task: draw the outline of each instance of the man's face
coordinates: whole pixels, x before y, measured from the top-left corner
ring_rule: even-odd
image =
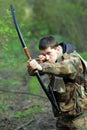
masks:
[[[48,47],[47,49],[43,50],[41,50],[41,54],[45,57],[45,60],[51,63],[55,63],[56,59],[57,61],[58,55],[58,51],[57,47],[55,48]]]

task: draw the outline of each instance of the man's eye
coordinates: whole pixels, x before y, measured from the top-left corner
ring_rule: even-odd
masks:
[[[48,52],[47,55],[50,55],[51,53],[52,52]]]

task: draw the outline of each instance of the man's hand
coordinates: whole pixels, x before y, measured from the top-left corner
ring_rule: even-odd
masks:
[[[27,65],[28,69],[37,70],[42,70],[42,68],[40,64],[38,64],[38,62],[34,59],[30,61],[29,60]]]
[[[46,61],[46,57],[43,55],[39,55],[37,59],[39,63],[42,63]]]

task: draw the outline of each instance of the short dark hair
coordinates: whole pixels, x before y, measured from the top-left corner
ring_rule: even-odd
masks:
[[[58,46],[58,43],[53,36],[46,36],[41,39],[40,40],[39,45],[39,49],[42,50],[43,50],[49,47],[53,48]]]

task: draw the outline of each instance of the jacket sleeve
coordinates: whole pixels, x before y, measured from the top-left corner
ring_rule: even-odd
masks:
[[[83,69],[82,64],[80,58],[74,55],[74,56],[69,54],[65,54],[63,57],[63,60],[61,62],[51,63],[45,63],[41,64],[42,68],[42,72],[46,73],[50,74],[48,73],[57,75],[59,76],[62,77],[68,76],[70,79],[75,79],[75,77],[81,73],[82,73]]]

